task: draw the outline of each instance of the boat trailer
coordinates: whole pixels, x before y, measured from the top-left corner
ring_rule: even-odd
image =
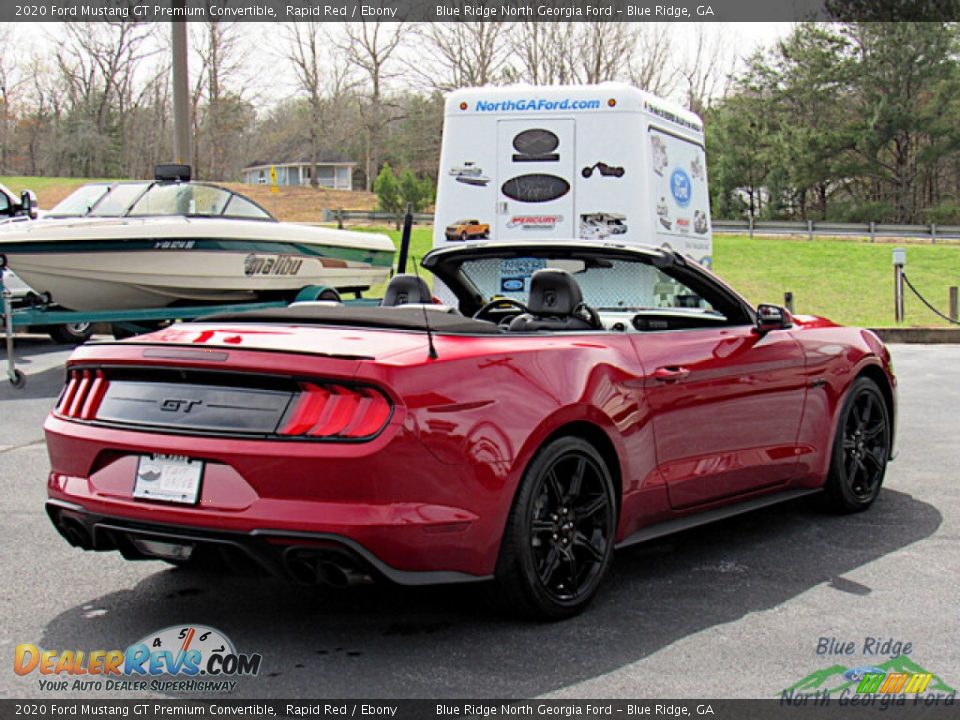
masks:
[[[192,320],[220,313],[233,313],[285,307],[292,303],[283,300],[212,305],[166,307],[145,309],[80,312],[53,308],[49,303],[13,308],[12,293],[4,287],[2,270],[6,267],[6,257],[0,254],[0,293],[3,305],[3,327],[6,337],[6,375],[12,386],[19,389],[26,385],[26,376],[16,365],[14,331],[19,328],[58,325],[75,323],[110,324],[119,327],[132,335],[148,332],[156,328],[147,324]],[[292,302],[310,302],[341,299],[339,293],[332,287],[311,285],[301,288]],[[361,299],[348,302],[365,302]]]

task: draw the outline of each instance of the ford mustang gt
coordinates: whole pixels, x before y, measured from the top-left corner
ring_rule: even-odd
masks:
[[[618,547],[813,492],[836,512],[865,511],[877,499],[893,445],[896,387],[888,351],[874,333],[768,305],[754,307],[708,271],[669,250],[583,241],[566,242],[469,244],[434,250],[421,260],[443,305],[420,276],[394,276],[379,305],[314,303],[221,316],[122,341],[91,344],[77,349],[68,362],[64,389],[45,425],[51,464],[47,509],[55,528],[73,545],[90,550],[116,550],[129,559],[156,558],[206,568],[250,568],[300,581],[341,586],[380,578],[404,584],[492,581],[493,596],[531,616],[560,619],[582,610],[595,594]]]

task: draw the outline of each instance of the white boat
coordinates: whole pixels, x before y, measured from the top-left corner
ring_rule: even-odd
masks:
[[[276,220],[258,204],[228,189],[206,183],[157,181],[101,183],[81,187],[38,221],[19,224],[0,233],[0,250],[13,270],[38,293],[46,294],[63,308],[80,311],[113,310],[164,307],[173,304],[229,303],[265,299],[291,298],[304,286],[323,285],[343,291],[360,291],[387,280],[393,263],[394,243],[385,235],[332,229]]]

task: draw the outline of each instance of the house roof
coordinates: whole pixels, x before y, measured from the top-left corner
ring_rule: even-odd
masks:
[[[269,162],[250,165],[243,168],[243,172],[263,169],[267,169],[272,166],[277,167],[288,167],[311,166],[312,162],[309,160],[302,161],[282,162]],[[341,161],[319,160],[316,163],[318,167],[324,166],[333,167],[355,167],[359,164],[354,161]]]

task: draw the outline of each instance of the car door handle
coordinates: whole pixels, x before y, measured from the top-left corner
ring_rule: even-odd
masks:
[[[683,379],[689,375],[690,371],[688,368],[680,366],[664,366],[656,369],[653,373],[653,378],[658,381],[663,382],[675,382]]]

